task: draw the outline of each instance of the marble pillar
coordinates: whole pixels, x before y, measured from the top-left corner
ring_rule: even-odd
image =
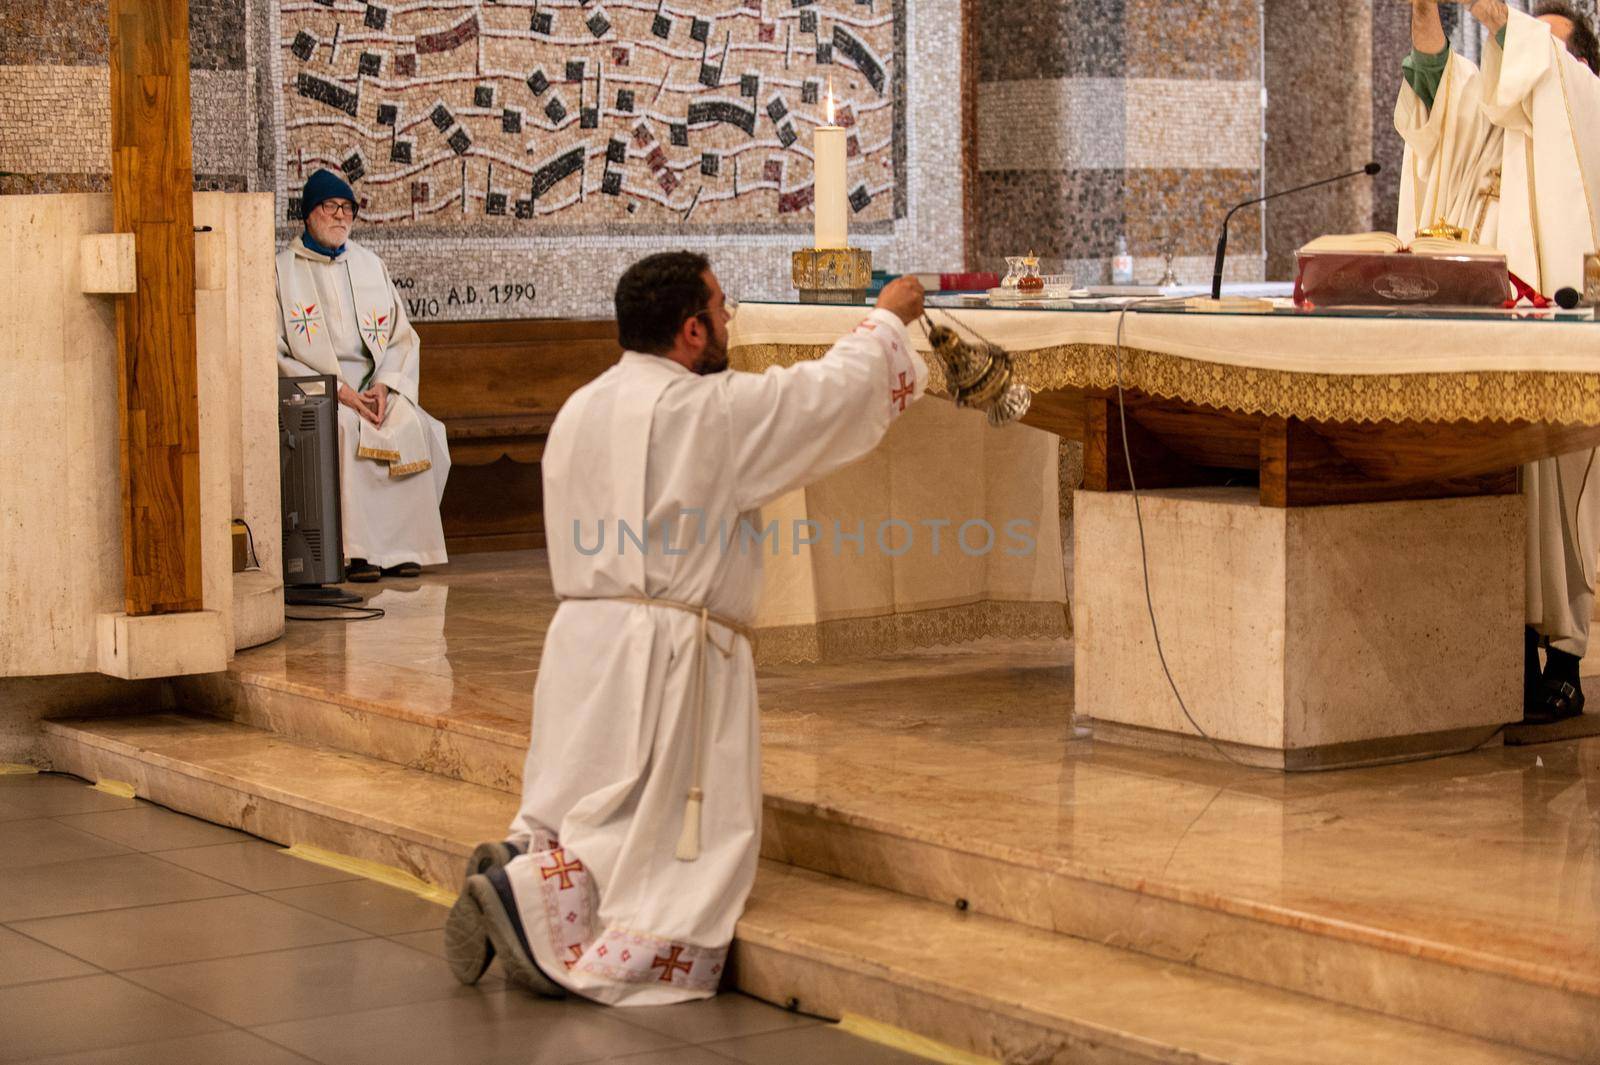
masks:
[[[1515,496],[1293,508],[1261,508],[1254,488],[1165,490],[1140,493],[1151,595],[1167,666],[1194,723],[1187,720],[1161,666],[1148,615],[1133,497],[1126,493],[1076,493],[1075,714],[1092,722],[1097,737],[1216,756],[1216,747],[1197,736],[1195,725],[1237,760],[1278,768],[1350,764],[1464,748],[1489,738],[1500,724],[1519,719],[1523,613],[1523,498]]]

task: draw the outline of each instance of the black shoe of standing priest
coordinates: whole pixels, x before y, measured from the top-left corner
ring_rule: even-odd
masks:
[[[1545,667],[1536,687],[1530,704],[1525,707],[1525,724],[1547,724],[1582,715],[1585,702],[1579,675],[1580,657],[1552,648],[1547,648]]]

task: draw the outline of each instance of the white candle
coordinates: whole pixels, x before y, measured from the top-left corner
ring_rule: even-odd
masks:
[[[848,247],[848,207],[846,191],[846,130],[834,124],[834,100],[830,84],[827,102],[828,124],[816,128],[814,140],[814,246],[818,249],[842,249]]]

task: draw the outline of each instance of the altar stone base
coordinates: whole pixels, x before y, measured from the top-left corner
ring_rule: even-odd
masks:
[[[1262,508],[1255,488],[1166,490],[1140,493],[1153,601],[1167,663],[1190,713],[1206,734],[1238,761],[1275,768],[1328,767],[1455,751],[1489,740],[1501,724],[1519,719],[1524,589],[1524,500],[1514,496],[1293,508]],[[1075,497],[1075,704],[1077,717],[1100,739],[1219,756],[1186,720],[1168,684],[1153,642],[1141,572],[1138,528],[1131,494],[1079,491]]]

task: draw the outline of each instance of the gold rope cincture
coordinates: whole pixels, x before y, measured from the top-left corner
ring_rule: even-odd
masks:
[[[694,673],[694,720],[692,733],[693,753],[690,787],[687,792],[682,830],[675,851],[675,857],[682,861],[696,861],[700,854],[700,823],[703,800],[702,776],[703,770],[705,684],[705,647],[712,646],[726,659],[732,657],[732,644],[724,648],[712,638],[709,626],[713,621],[754,644],[755,632],[751,627],[710,612],[708,608],[663,598],[615,596],[611,597],[565,597],[594,601],[609,601],[670,608],[699,617],[699,637],[695,654]]]

